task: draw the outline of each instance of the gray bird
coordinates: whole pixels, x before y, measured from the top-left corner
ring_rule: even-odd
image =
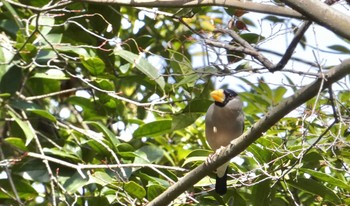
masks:
[[[243,133],[244,125],[244,121],[243,104],[236,92],[229,89],[218,89],[210,93],[211,97],[216,101],[209,108],[206,114],[205,122],[206,124],[206,135],[207,141],[211,148],[215,151],[223,147],[227,146],[232,140],[238,137]],[[227,192],[227,168],[230,162],[228,162],[216,169],[216,181],[215,190],[218,194],[223,195]]]

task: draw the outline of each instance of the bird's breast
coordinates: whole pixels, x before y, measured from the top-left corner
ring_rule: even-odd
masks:
[[[206,135],[208,143],[211,147],[214,150],[227,145],[234,139],[241,135],[243,131],[244,118],[242,110],[238,109],[237,110],[227,109],[215,106],[216,105],[212,105],[208,110],[206,117]]]

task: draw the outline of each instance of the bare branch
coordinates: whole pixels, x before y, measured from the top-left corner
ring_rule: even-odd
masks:
[[[331,31],[341,36],[350,40],[350,19],[349,15],[343,13],[318,0],[281,0],[285,3],[292,8],[298,11],[307,17],[319,24],[327,28]]]
[[[245,40],[238,35],[235,31],[226,29],[217,29],[218,32],[220,32],[228,34],[233,38],[233,40],[245,48],[246,50],[241,51],[252,56],[256,59],[265,67],[269,70],[275,67],[275,65],[259,52]],[[248,52],[250,53],[247,53]]]
[[[66,90],[62,90],[57,92],[53,92],[48,94],[39,95],[35,96],[25,97],[18,93],[18,95],[20,95],[24,100],[29,101],[45,98],[51,97],[64,94],[69,93],[75,92],[75,91],[87,89],[87,88],[82,87],[79,87],[75,88],[71,88]]]
[[[281,59],[273,68],[269,69],[272,72],[279,70],[282,70],[288,62],[293,54],[296,47],[300,41],[304,34],[312,23],[311,21],[305,21],[295,34],[295,35]]]
[[[72,1],[67,0],[65,1],[58,1],[56,4],[52,5],[47,5],[43,7],[40,8],[38,7],[28,5],[13,1],[14,0],[4,0],[7,2],[11,4],[22,8],[29,9],[34,11],[41,12],[50,10],[60,8],[65,6],[69,6],[67,5],[72,4]]]
[[[241,1],[233,0],[229,1],[225,0],[184,0],[186,1],[180,0],[141,0],[137,1],[127,0],[72,0],[78,2],[93,3],[104,4],[113,4],[126,6],[139,7],[158,7],[177,8],[207,6],[221,6],[235,8],[262,13],[269,14],[273,14],[281,16],[297,18],[303,19],[303,16],[297,12],[285,7],[270,5],[248,1]]]

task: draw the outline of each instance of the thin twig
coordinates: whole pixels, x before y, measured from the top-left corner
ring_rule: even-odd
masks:
[[[113,157],[117,164],[121,164],[120,163],[119,159],[116,154],[107,144],[102,141],[103,137],[102,134],[94,132],[95,131],[82,129],[71,124],[67,124],[67,125],[60,122],[58,122],[56,123],[60,126],[67,127],[76,131],[92,139],[97,142],[107,150]],[[121,169],[122,177],[119,178],[123,181],[123,182],[127,180],[127,176],[125,171],[123,170],[125,169]],[[77,170],[81,176],[81,177],[85,179],[86,177],[84,173],[79,169],[77,169]]]
[[[12,177],[10,169],[9,170],[8,165],[4,165],[5,172],[7,176],[10,186],[14,195],[14,198],[12,195],[8,195],[12,198],[20,205],[24,205],[21,200],[20,198],[17,190],[13,180]],[[0,144],[0,156],[1,160],[5,160],[5,156],[2,149],[2,147]],[[1,187],[1,190],[3,190],[3,192],[9,194],[5,189],[4,191]],[[2,141],[2,137],[0,140],[1,141]]]
[[[234,42],[236,42],[240,45],[246,49],[245,51],[249,51],[251,53],[247,53],[252,56],[257,60],[265,67],[270,70],[270,69],[274,67],[274,64],[263,55],[256,49],[252,46],[245,40],[237,34],[234,30],[226,29],[216,29],[216,32],[225,33],[229,35],[233,38]],[[246,53],[244,51],[242,52]]]
[[[67,6],[73,3],[75,2],[73,2],[68,0],[62,1],[58,1],[57,4],[50,6],[46,6],[39,8],[41,7],[36,7],[24,4],[10,0],[4,0],[11,4],[25,9],[29,9],[38,12],[42,12]]]
[[[280,60],[274,67],[269,69],[270,72],[279,71],[277,70],[282,70],[291,58],[297,45],[298,45],[305,33],[312,23],[312,21],[305,21],[300,27],[295,34],[293,39],[286,50],[284,54]]]
[[[149,103],[143,103],[132,100],[129,99],[118,95],[119,94],[114,91],[110,91],[98,88],[89,82],[91,80],[87,80],[82,77],[77,76],[67,71],[66,72],[72,77],[80,80],[86,84],[90,87],[100,92],[102,92],[116,99],[142,107],[151,107],[155,105],[167,104],[170,103],[166,101],[162,101],[167,97],[165,96],[153,102]]]
[[[88,164],[84,165],[85,164],[75,164],[61,160],[61,159],[56,158],[45,155],[38,154],[38,153],[29,152],[24,154],[26,155],[26,156],[40,159],[45,160],[52,162],[71,168],[78,170],[82,170],[101,169],[122,168],[135,168],[142,167],[140,168],[147,167],[152,169],[156,168],[161,169],[171,170],[184,172],[188,171],[187,169],[176,167],[160,165],[150,164],[140,164],[136,163],[126,164],[102,164],[100,165],[96,164],[92,165]]]
[[[57,205],[56,200],[56,195],[54,182],[58,182],[57,181],[52,171],[48,161],[47,160],[43,160],[43,162],[45,165],[49,175],[50,179],[50,183],[52,199],[52,205],[55,206]],[[38,137],[36,134],[36,133],[30,122],[27,120],[26,120],[28,123],[29,129],[32,131],[34,139],[36,143],[36,145],[38,149],[41,154],[41,155],[45,155],[42,147]],[[23,111],[22,110],[22,115],[24,119],[28,119],[25,112]]]
[[[20,97],[27,101],[30,101],[40,99],[51,97],[64,94],[67,93],[75,92],[76,91],[88,89],[85,87],[75,87],[77,88],[72,88],[65,90],[63,90],[59,91],[46,94],[34,96],[26,97]]]

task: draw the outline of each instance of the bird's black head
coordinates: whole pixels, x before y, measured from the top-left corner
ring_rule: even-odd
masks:
[[[215,101],[215,103],[217,106],[224,107],[227,103],[238,95],[235,91],[228,89],[218,89],[220,90],[216,90],[212,92],[211,91],[211,95]]]

